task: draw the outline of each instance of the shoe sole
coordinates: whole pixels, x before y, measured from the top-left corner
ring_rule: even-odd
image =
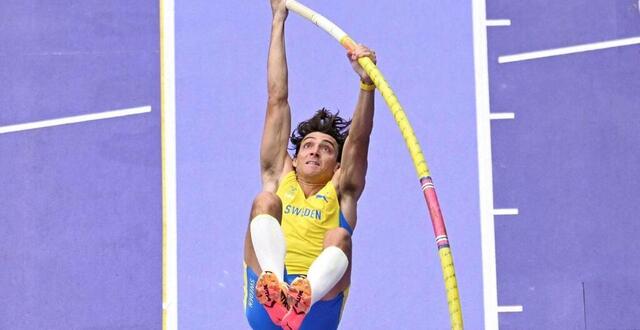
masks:
[[[259,303],[264,306],[271,319],[276,325],[280,325],[281,320],[287,312],[287,308],[283,303],[284,299],[283,298],[283,291],[279,280],[272,272],[264,272],[258,279],[256,286],[256,297]]]
[[[309,283],[304,277],[300,277],[292,282],[287,293],[290,308],[288,312],[284,317],[281,323],[283,329],[288,330],[297,330],[301,327],[307,312],[309,311],[311,303],[311,291]]]
[[[288,294],[288,302],[291,307],[296,314],[305,314],[309,309],[311,302],[311,289],[308,280],[305,278],[299,278],[294,280],[289,287]]]

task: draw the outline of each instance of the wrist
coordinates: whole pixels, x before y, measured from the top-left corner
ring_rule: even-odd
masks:
[[[363,91],[374,91],[376,88],[375,84],[372,81],[368,80],[361,80],[360,83],[360,89]]]
[[[275,23],[282,24],[284,23],[287,17],[287,11],[282,11],[278,10],[272,12],[272,21],[275,25]]]

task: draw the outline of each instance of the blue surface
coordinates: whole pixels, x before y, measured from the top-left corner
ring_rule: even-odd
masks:
[[[0,126],[148,105],[152,106],[152,113],[0,135],[0,236],[0,288],[0,329],[159,329],[161,325],[161,201],[158,2],[94,1],[72,2],[4,1],[0,3],[0,40],[4,41],[0,55]]]
[[[114,1],[53,2],[8,0],[0,2],[0,62],[0,126],[151,104],[150,114],[0,135],[0,235],[0,287],[0,329],[159,328],[161,320],[161,228],[159,102],[158,3]],[[488,0],[487,18],[512,20],[511,27],[488,28],[492,112],[516,112],[516,120],[492,122],[495,208],[520,208],[519,217],[496,217],[496,244],[499,305],[524,305],[524,312],[500,314],[501,329],[636,328],[640,322],[638,215],[639,181],[634,165],[640,163],[639,132],[640,80],[639,45],[511,64],[497,64],[497,56],[624,38],[640,36],[640,16],[637,0],[548,1],[523,2]],[[187,329],[243,328],[241,274],[242,243],[251,199],[259,191],[257,154],[265,100],[265,67],[269,22],[269,3],[241,2],[231,8],[224,2],[191,1],[177,3],[180,326]],[[380,66],[400,98],[419,137],[432,170],[451,239],[467,329],[479,328],[483,324],[470,5],[403,1],[367,3],[348,1],[338,4],[312,1],[308,4],[378,51]],[[343,329],[447,328],[449,324],[438,259],[409,156],[382,100],[378,97],[367,189],[360,203],[360,224],[354,242],[354,282],[342,325]],[[302,119],[324,105],[350,115],[358,85],[337,44],[313,25],[291,14],[287,29],[294,123]],[[398,287],[411,289],[411,295],[398,297]],[[390,286],[379,286],[390,278],[398,279]]]
[[[610,328],[621,329],[630,328],[628,329],[638,328],[638,323],[640,312],[640,282],[637,276],[622,275],[614,273],[609,275],[585,282],[585,317],[588,329],[601,329]]]
[[[633,0],[578,0],[562,1],[540,0],[531,1],[487,0],[487,19],[511,19],[511,27],[489,28],[489,51],[499,50],[501,55],[577,45],[624,38],[640,36],[640,16],[638,8],[638,2]]]
[[[640,15],[636,1],[587,1],[519,3],[493,0],[488,2],[488,18],[511,18],[511,27],[490,28],[489,33],[491,107],[493,112],[515,112],[516,120],[494,121],[492,127],[495,208],[519,208],[518,217],[496,217],[496,246],[499,305],[523,305],[524,313],[504,313],[499,317],[502,329],[541,329],[594,328],[636,328],[640,322],[637,311],[640,295],[631,289],[613,299],[607,298],[605,291],[590,284],[594,281],[605,287],[619,288],[616,278],[625,278],[628,284],[640,281],[639,244],[636,239],[640,229],[637,219],[640,181],[635,168],[640,161],[640,134],[637,129],[640,125],[640,68],[637,63],[640,46],[632,46],[498,65],[497,56],[636,36],[640,35]],[[603,322],[621,310],[630,311],[613,322]]]

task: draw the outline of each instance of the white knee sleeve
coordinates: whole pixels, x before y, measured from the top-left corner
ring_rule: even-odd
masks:
[[[254,251],[262,271],[270,271],[274,273],[280,281],[284,281],[284,261],[286,250],[284,236],[277,219],[270,215],[264,214],[259,214],[250,223],[250,230]]]
[[[329,246],[317,257],[311,265],[308,272],[307,278],[311,287],[312,304],[320,300],[338,283],[345,273],[348,267],[349,263],[347,256],[340,248],[333,246]]]

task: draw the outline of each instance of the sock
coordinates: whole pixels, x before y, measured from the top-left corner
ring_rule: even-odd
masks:
[[[340,248],[333,246],[329,246],[314,260],[309,269],[307,276],[311,289],[311,305],[320,300],[337,284],[347,270],[349,263],[347,256]]]
[[[283,233],[277,219],[270,215],[266,214],[259,214],[251,221],[250,226],[251,237],[255,253],[262,271],[269,271],[275,274],[280,281],[284,281],[284,260],[286,251],[285,246],[285,242]]]

